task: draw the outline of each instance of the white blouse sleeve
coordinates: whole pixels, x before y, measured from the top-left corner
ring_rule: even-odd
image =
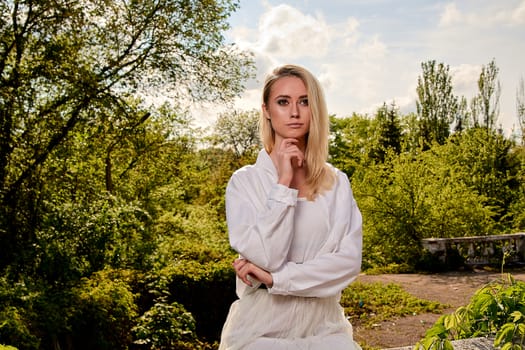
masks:
[[[362,255],[362,217],[353,196],[348,179],[345,174],[339,173],[335,191],[336,195],[329,210],[333,215],[331,219],[332,225],[327,245],[318,256],[301,264],[287,261],[279,270],[272,272],[273,286],[268,291],[273,294],[290,295],[309,297],[327,297],[337,295],[357,277],[360,271]]]
[[[264,193],[263,186],[253,184],[257,175],[252,172],[241,171],[235,173],[229,181],[226,191],[226,215],[228,227],[230,244],[232,248],[242,256],[258,266],[270,272],[277,270],[285,263],[293,236],[294,214],[298,191],[276,183],[270,186],[269,193]]]

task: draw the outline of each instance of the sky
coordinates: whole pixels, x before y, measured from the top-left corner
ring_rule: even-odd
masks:
[[[317,76],[323,86],[330,114],[346,117],[356,113],[372,115],[381,104],[395,102],[402,114],[416,111],[417,81],[422,74],[421,63],[433,60],[449,66],[455,95],[464,96],[470,101],[477,92],[477,82],[482,68],[494,60],[499,70],[499,81],[501,85],[500,112],[498,123],[508,135],[518,124],[516,113],[516,93],[520,80],[525,78],[525,0],[469,0],[455,1],[391,0],[293,0],[287,1],[261,0],[240,0],[240,7],[230,18],[231,29],[225,33],[226,42],[236,44],[242,49],[253,52],[257,70],[256,77],[247,82],[247,88],[243,95],[235,101],[235,108],[241,110],[259,109],[261,105],[261,88],[266,74],[279,64],[292,63],[304,66]]]

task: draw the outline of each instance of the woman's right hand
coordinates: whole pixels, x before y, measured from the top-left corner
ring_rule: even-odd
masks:
[[[298,146],[298,140],[291,138],[287,138],[282,140],[279,146],[275,150],[275,155],[274,162],[277,169],[278,177],[278,183],[289,187],[292,182],[294,175],[295,168],[301,168],[304,164],[304,154]]]

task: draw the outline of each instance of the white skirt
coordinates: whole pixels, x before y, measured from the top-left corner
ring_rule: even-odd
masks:
[[[352,329],[351,325],[344,315],[344,311],[336,297],[326,298],[310,298],[269,294],[266,289],[254,289],[248,291],[238,300],[233,303],[222,331],[219,350],[293,350],[317,350],[321,349],[340,350],[357,350],[361,349],[359,345],[353,341]]]

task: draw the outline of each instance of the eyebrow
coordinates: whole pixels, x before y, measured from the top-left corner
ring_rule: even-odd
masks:
[[[275,97],[275,99],[282,98],[291,98],[291,96],[289,95],[279,95]],[[308,95],[301,95],[303,96],[299,96],[299,100],[300,99],[308,98]]]

